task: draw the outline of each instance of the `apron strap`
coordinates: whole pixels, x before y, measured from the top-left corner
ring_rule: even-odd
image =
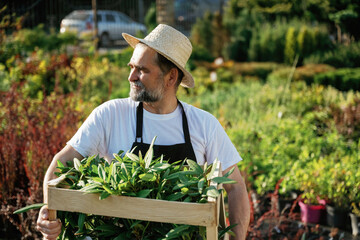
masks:
[[[137,115],[136,120],[137,118],[136,127],[136,137],[135,142],[138,142],[138,138],[142,144],[143,142],[142,134],[143,122],[143,102],[140,102],[137,107]],[[185,143],[190,143],[191,145],[191,142],[188,125],[187,119],[184,108],[180,101],[178,99],[177,101],[180,106],[181,106],[182,110],[182,120],[183,130],[185,141]]]
[[[143,117],[143,102],[140,102],[137,108],[137,113],[136,130],[136,137],[135,142],[138,142],[139,137],[140,138],[140,142],[143,143],[142,133]]]
[[[183,130],[185,141],[185,143],[189,143],[191,144],[190,136],[189,131],[187,119],[184,108],[183,107],[183,106],[179,100],[178,99],[178,104],[181,106],[183,114],[182,115]]]

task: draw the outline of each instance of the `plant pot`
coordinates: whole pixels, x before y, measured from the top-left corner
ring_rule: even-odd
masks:
[[[306,204],[301,200],[299,203],[301,215],[301,221],[305,223],[311,223],[316,224],[321,222],[323,218],[326,213],[325,209],[325,205],[320,205],[322,204],[316,205]]]
[[[347,211],[343,209],[337,208],[331,205],[327,204],[326,206],[327,218],[327,223],[329,226],[338,228],[345,229],[345,228],[347,224],[348,215],[348,211]]]
[[[360,231],[360,218],[354,214],[353,213],[349,213],[350,219],[351,220],[352,234],[355,236],[359,235]]]

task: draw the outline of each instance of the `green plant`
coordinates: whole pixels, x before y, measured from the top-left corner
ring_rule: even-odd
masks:
[[[180,161],[170,164],[161,158],[153,159],[153,145],[154,141],[143,158],[141,153],[137,156],[131,152],[115,154],[113,162],[109,163],[104,159],[97,156],[88,157],[81,160],[75,159],[66,166],[58,161],[59,172],[55,173],[60,177],[56,181],[61,180],[60,186],[85,192],[99,194],[99,200],[104,199],[111,195],[118,195],[145,198],[159,199],[173,201],[196,202],[203,203],[207,202],[207,197],[218,197],[221,190],[210,184],[210,180],[217,183],[235,183],[226,177],[232,173],[233,169],[222,177],[214,176],[216,162],[209,166],[205,164],[203,168],[191,160]],[[95,238],[111,239],[125,237],[133,239],[157,239],[161,237],[165,239],[192,239],[205,238],[205,232],[203,227],[190,226],[139,221],[128,219],[111,218],[89,215],[64,212],[59,215],[62,220],[64,228],[61,239],[68,238],[89,236]],[[18,214],[33,207],[42,207],[38,205],[18,210]],[[188,166],[184,166],[185,162]]]
[[[315,83],[332,86],[342,91],[347,91],[352,90],[359,91],[360,89],[360,68],[344,68],[342,69],[338,69],[334,71],[329,72],[320,74],[315,76],[314,81]]]
[[[156,4],[154,3],[152,3],[145,16],[145,24],[147,28],[148,32],[150,32],[157,26],[156,19]]]
[[[250,62],[248,63],[234,63],[233,70],[235,75],[239,74],[243,76],[254,76],[264,81],[266,80],[267,76],[278,69],[282,69],[283,66],[277,63],[273,62]]]
[[[306,63],[320,63],[327,64],[333,66],[337,68],[353,68],[360,67],[360,42],[354,42],[347,45],[338,45],[333,49],[326,51],[317,52],[305,58],[304,61]]]

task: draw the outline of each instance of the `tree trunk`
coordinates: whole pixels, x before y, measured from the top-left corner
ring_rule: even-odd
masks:
[[[158,24],[162,23],[165,24],[172,26],[174,26],[175,22],[174,5],[174,0],[156,0],[157,21]]]

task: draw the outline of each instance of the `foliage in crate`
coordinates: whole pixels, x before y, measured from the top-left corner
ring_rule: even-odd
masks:
[[[217,183],[234,183],[234,181],[227,178],[232,171],[221,177],[213,177],[215,169],[212,165],[202,167],[195,162],[188,159],[170,164],[161,158],[153,159],[152,146],[149,150],[143,158],[141,153],[137,156],[131,152],[114,154],[115,159],[110,163],[98,156],[87,157],[82,160],[75,159],[66,166],[58,161],[59,177],[63,179],[62,187],[79,190],[88,193],[98,193],[100,199],[104,199],[111,195],[117,195],[176,201],[206,203],[208,197],[218,197],[221,191],[214,186],[210,186],[210,180]],[[63,224],[62,239],[70,239],[88,236],[96,239],[206,239],[205,227],[149,222],[136,220],[115,218],[66,212],[59,212]],[[223,235],[225,231],[218,233]]]

